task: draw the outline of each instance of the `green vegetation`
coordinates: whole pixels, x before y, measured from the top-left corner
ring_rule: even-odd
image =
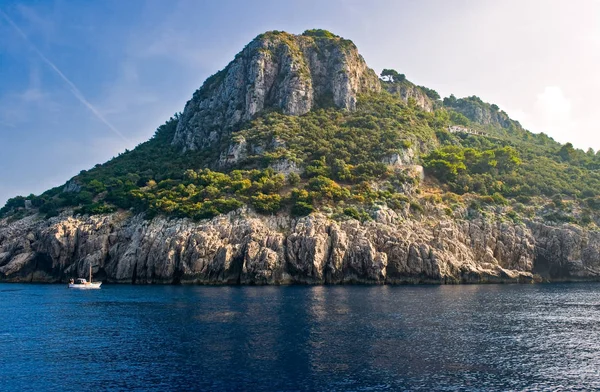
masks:
[[[302,35],[303,36],[315,37],[320,38],[331,38],[329,39],[336,38],[340,38],[340,37],[334,34],[329,31],[322,29],[310,29],[303,32]]]
[[[394,83],[401,82],[406,80],[406,78],[404,74],[400,74],[396,71],[392,69],[383,69],[380,75],[380,76],[384,81]]]
[[[433,101],[437,101],[441,98],[438,92],[432,89],[428,88],[424,86],[417,86]]]
[[[505,208],[505,218],[516,222],[537,216],[551,222],[574,222],[588,226],[600,218],[600,156],[592,150],[584,151],[576,149],[570,144],[561,145],[544,134],[535,135],[523,129],[496,106],[485,103],[478,96],[459,99],[451,96],[440,102],[437,92],[420,86],[430,99],[438,102],[434,111],[429,113],[418,108],[412,99],[405,103],[397,96],[386,92],[359,97],[356,112],[341,111],[331,107],[318,109],[301,116],[288,116],[276,111],[268,111],[235,130],[229,138],[206,150],[182,153],[170,145],[180,116],[175,115],[157,130],[152,139],[91,170],[83,171],[72,180],[77,191],[68,191],[63,187],[54,188],[38,196],[17,197],[10,199],[0,211],[0,216],[18,216],[37,211],[50,218],[66,208],[72,208],[76,214],[100,214],[123,210],[146,213],[147,217],[159,215],[205,219],[247,206],[262,214],[289,213],[295,216],[303,216],[318,210],[331,212],[332,216],[342,219],[368,220],[372,210],[383,204],[405,213],[422,214],[429,205],[438,205],[444,215],[452,217],[457,209],[467,205],[474,211],[484,211],[488,208]],[[428,175],[427,188],[417,189],[419,181],[402,168],[386,165],[394,154],[400,154],[411,148]],[[244,159],[229,166],[218,166],[220,153],[243,137],[249,147]],[[460,125],[485,132],[488,136],[448,133],[449,125]],[[409,83],[401,73],[387,69],[380,75],[389,83]],[[275,172],[271,167],[285,161],[300,170],[285,175]],[[309,30],[303,35],[315,38],[339,38],[324,30]],[[208,85],[216,85],[224,75],[217,73],[206,81]]]
[[[474,192],[485,195],[504,190],[509,191],[503,185],[502,178],[514,177],[516,168],[521,164],[517,151],[513,148],[508,146],[483,151],[473,148],[465,148],[461,146],[446,146],[427,155],[423,158],[425,167],[429,172],[440,180],[448,184],[453,192],[461,193]]]
[[[245,125],[232,135],[232,141],[244,137],[249,145],[269,147],[279,140],[278,148],[266,148],[231,167],[214,170],[220,152],[227,148],[228,142],[206,151],[181,153],[170,145],[178,120],[178,114],[160,127],[152,139],[102,165],[81,173],[72,180],[82,188],[79,192],[67,192],[61,187],[50,190],[39,196],[12,198],[2,210],[3,215],[24,208],[25,199],[30,199],[41,212],[51,216],[68,207],[75,208],[75,213],[90,214],[108,213],[120,209],[146,212],[149,217],[159,214],[200,219],[207,218],[248,205],[260,213],[269,214],[287,210],[299,217],[326,206],[335,207],[342,202],[349,208],[354,204],[359,212],[376,203],[387,203],[395,208],[402,208],[408,201],[402,193],[403,186],[415,186],[417,181],[402,170],[389,167],[381,161],[390,155],[413,145],[432,143],[440,119],[434,114],[425,113],[386,94],[361,97],[356,112],[344,112],[334,109],[320,109],[298,117],[270,112]],[[293,161],[302,171],[302,176],[292,173],[286,177],[273,171],[269,166],[281,160]]]

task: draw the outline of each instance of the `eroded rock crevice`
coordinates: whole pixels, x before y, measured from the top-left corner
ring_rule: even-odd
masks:
[[[208,221],[198,222],[160,217],[149,220],[125,213],[87,217],[62,216],[46,220],[28,218],[0,225],[0,281],[21,282],[62,282],[71,277],[87,276],[90,263],[97,277],[107,282],[145,284],[155,283],[210,284],[331,284],[356,283],[381,284],[515,282],[582,280],[600,279],[600,235],[572,225],[550,227],[539,223],[515,224],[475,220],[467,221],[441,220],[432,226],[423,220],[398,219],[393,211],[387,210],[378,214],[380,219],[364,223],[354,220],[339,222],[319,214],[297,219],[259,216],[248,210],[240,210]]]

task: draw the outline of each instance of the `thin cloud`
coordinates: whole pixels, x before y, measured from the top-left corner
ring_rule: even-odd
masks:
[[[114,133],[124,140],[125,142],[129,143],[129,140],[114,126],[90,103],[84,96],[74,83],[69,80],[52,61],[51,61],[31,42],[27,36],[12,20],[6,13],[0,10],[0,14],[29,45],[44,62],[57,73],[62,80],[67,84],[72,94],[83,104],[102,122]]]
[[[0,120],[0,125],[12,128],[16,128],[17,127],[13,124],[2,120]]]

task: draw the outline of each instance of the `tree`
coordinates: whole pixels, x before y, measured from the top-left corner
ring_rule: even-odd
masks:
[[[334,178],[341,181],[351,181],[353,177],[351,171],[352,166],[345,163],[345,161],[335,158],[331,166],[331,169],[333,177]]]
[[[95,179],[94,179],[87,184],[87,188],[91,191],[96,194],[103,192],[106,188],[104,184],[101,182]]]
[[[278,211],[281,207],[281,196],[277,194],[269,195],[258,193],[260,194],[251,197],[252,204],[257,211],[263,213],[274,213]]]
[[[559,151],[559,155],[562,159],[564,161],[570,161],[574,159],[576,154],[575,150],[572,144],[573,143],[565,143],[567,144],[563,145]]]
[[[443,103],[446,106],[453,106],[456,104],[457,100],[457,98],[452,94],[448,97],[444,98]]]
[[[404,74],[400,74],[396,71],[392,69],[383,69],[380,75],[383,80],[389,82],[395,83],[396,82],[401,82],[405,80],[406,78]]]
[[[449,111],[451,121],[455,124],[460,125],[467,126],[469,125],[469,121],[467,117],[466,117],[461,113],[452,110]]]
[[[459,173],[465,171],[466,168],[463,162],[453,163],[445,160],[439,159],[434,159],[427,161],[425,166],[428,171],[438,179],[448,181],[452,181],[456,179]]]
[[[496,166],[500,172],[511,172],[517,168],[521,163],[518,152],[512,147],[508,146],[494,150],[494,155],[497,162]]]
[[[291,186],[295,186],[299,184],[301,179],[299,175],[295,172],[292,172],[288,175],[287,180],[288,184]]]
[[[424,86],[418,86],[420,89],[424,91],[424,92],[431,100],[436,101],[440,99],[440,96],[438,92],[432,89],[428,88]]]

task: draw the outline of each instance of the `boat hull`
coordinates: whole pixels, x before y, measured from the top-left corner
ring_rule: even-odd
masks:
[[[75,289],[80,289],[84,290],[91,289],[100,289],[102,283],[100,282],[98,283],[92,283],[80,284],[72,283],[68,285],[68,288]]]

